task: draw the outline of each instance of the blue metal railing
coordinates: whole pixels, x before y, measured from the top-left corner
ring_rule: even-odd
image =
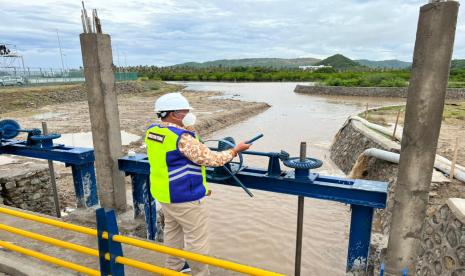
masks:
[[[237,178],[249,188],[279,193],[336,201],[351,205],[351,218],[347,264],[347,270],[351,271],[355,263],[361,263],[361,269],[366,269],[370,241],[373,212],[375,208],[386,208],[387,182],[360,180],[354,180],[316,174],[312,173],[306,178],[295,178],[293,172],[287,173],[279,170],[279,161],[276,153],[260,153],[254,152],[250,154],[270,157],[268,169],[244,167],[236,174]],[[119,168],[132,178],[134,209],[136,217],[145,218],[147,225],[148,239],[155,239],[156,232],[156,213],[155,202],[150,193],[150,183],[149,179],[150,167],[146,154],[136,154],[135,156],[119,158]],[[236,181],[232,179],[227,179],[223,181],[212,181],[215,183],[233,186],[237,186]],[[207,168],[207,176],[215,174],[214,168]],[[275,172],[278,167],[279,171]]]
[[[380,276],[384,276],[385,274],[385,265],[383,262],[380,267]],[[407,276],[408,270],[409,269],[405,268],[400,272],[402,272],[402,276]]]

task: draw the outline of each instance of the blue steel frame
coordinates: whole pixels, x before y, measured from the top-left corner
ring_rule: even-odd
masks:
[[[8,154],[63,162],[67,167],[71,166],[75,189],[77,204],[80,208],[93,206],[98,204],[98,200],[94,164],[95,158],[93,149],[73,147],[67,147],[63,145],[44,144],[32,145],[27,145],[26,141],[7,139],[0,140],[0,154]]]
[[[385,264],[383,263],[381,263],[380,270],[380,276],[384,276],[385,274]],[[407,276],[408,270],[409,269],[406,268],[402,269],[401,274],[402,272],[402,276]]]
[[[236,175],[248,188],[293,195],[341,202],[351,205],[351,220],[347,264],[347,271],[351,270],[357,263],[357,269],[366,269],[369,250],[373,212],[375,208],[386,208],[388,182],[347,179],[299,171],[283,172],[280,168],[278,153],[266,153],[247,151],[244,154],[265,156],[269,158],[268,169],[262,169],[245,167]],[[148,226],[147,237],[153,240],[156,234],[156,213],[155,202],[149,192],[149,182],[150,166],[146,155],[138,154],[132,157],[126,156],[119,159],[119,168],[132,178],[134,209],[136,218],[144,216]],[[231,178],[223,181],[214,181],[214,183],[233,186],[238,186]],[[213,168],[207,168],[207,176],[211,183],[214,172]],[[295,174],[300,175],[296,179]]]
[[[116,263],[116,258],[119,256],[123,256],[123,252],[121,244],[122,243],[114,242],[112,237],[119,234],[116,218],[115,210],[111,210],[106,212],[104,208],[100,208],[96,210],[96,215],[98,243],[99,257],[100,271],[102,276],[112,275],[115,276],[125,276],[124,265]],[[103,232],[108,232],[108,239],[104,239],[102,236]],[[105,256],[106,252],[110,254],[110,260],[105,260]]]

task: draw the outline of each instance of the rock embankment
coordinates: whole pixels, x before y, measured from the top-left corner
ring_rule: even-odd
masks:
[[[301,85],[297,85],[294,92],[298,93],[302,93],[316,95],[350,96],[371,97],[407,98],[407,87],[353,87],[331,86],[319,86]],[[447,90],[446,99],[451,100],[465,100],[465,88],[449,88]]]
[[[374,215],[372,241],[370,252],[369,270],[373,271],[378,268],[385,255],[389,233],[394,200],[394,193],[397,181],[398,164],[361,154],[367,149],[374,148],[396,153],[400,153],[400,144],[383,134],[368,127],[362,121],[349,119],[343,126],[336,135],[330,150],[331,158],[339,168],[352,178],[366,179],[389,182],[387,206],[385,210],[377,210]],[[459,222],[451,213],[448,206],[448,199],[452,197],[463,197],[465,189],[465,184],[455,180],[451,181],[440,173],[435,171],[432,179],[427,219],[423,225],[422,240],[422,253],[418,256],[421,263],[420,269],[416,274],[421,275],[459,275],[465,271],[463,267],[465,263],[465,242],[463,222]],[[449,274],[454,271],[460,274]],[[424,274],[428,270],[431,274]]]
[[[375,214],[375,230],[383,233],[387,233],[390,222],[395,184],[396,184],[398,165],[393,163],[372,157],[369,157],[358,160],[360,155],[367,149],[374,148],[400,153],[400,147],[398,143],[392,141],[381,134],[364,126],[361,122],[354,120],[348,120],[336,135],[330,149],[330,157],[340,169],[351,177],[389,182],[389,190],[387,206],[385,210],[377,210]],[[360,163],[364,164],[357,164],[357,160]],[[355,166],[356,170],[352,171]]]
[[[29,162],[23,162],[19,163],[13,163],[0,166],[0,204],[3,204],[27,210],[46,214],[55,215],[55,212],[53,196],[48,168],[45,164],[41,164]]]
[[[431,216],[426,220],[421,233],[421,244],[416,271],[416,275],[465,275],[465,199],[452,198],[447,201],[447,203],[442,206]]]

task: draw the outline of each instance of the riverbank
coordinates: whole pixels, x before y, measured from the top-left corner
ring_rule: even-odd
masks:
[[[437,149],[436,153],[452,161],[454,157],[454,150],[458,136],[457,153],[457,160],[455,164],[465,166],[465,102],[455,102],[453,103],[446,103],[444,107],[443,118],[441,126]],[[405,110],[405,105],[396,105],[379,108],[370,109],[367,114],[367,119],[369,122],[381,125],[393,131],[398,114],[399,112],[399,119],[396,134],[397,137],[402,137],[402,132],[404,124]],[[430,206],[428,213],[434,212],[437,208],[445,203],[448,198],[457,197],[462,197],[465,193],[465,184],[454,179],[446,185],[436,185],[433,180],[432,189],[430,196]],[[364,117],[364,112],[358,115]],[[397,173],[393,176],[397,178]]]
[[[459,138],[458,143],[457,163],[461,165],[465,165],[465,102],[445,103],[443,117],[438,144],[437,154],[441,155],[450,160],[453,160],[455,146],[457,137]],[[382,125],[387,127],[393,129],[395,124],[398,112],[400,112],[397,134],[401,135],[404,123],[405,111],[405,105],[393,106],[370,109],[368,112],[367,120],[370,122]],[[365,116],[364,114],[360,114],[361,118]]]
[[[400,142],[392,140],[390,136],[376,130],[380,127],[354,116],[345,123],[336,135],[330,150],[332,160],[351,178],[384,181],[389,182],[387,205],[385,209],[376,210],[373,221],[369,268],[370,271],[376,271],[379,267],[385,256],[390,228],[392,212],[394,207],[394,197],[399,165],[391,158],[384,160],[371,153],[376,149],[393,153],[393,155],[400,154]],[[441,172],[434,170],[430,185],[429,200],[427,211],[427,220],[434,219],[434,215],[439,209],[441,219],[447,220],[453,216],[445,217],[443,211],[450,198],[462,198],[465,193],[465,184],[455,179],[450,179]],[[436,244],[442,248],[453,248],[453,250],[441,251],[440,254],[451,254],[460,256],[460,247],[455,243],[446,244],[446,239],[440,239]],[[427,252],[430,248],[431,231],[427,230],[426,234],[422,234],[422,242],[427,244]],[[448,230],[448,237],[455,235],[460,241],[460,230],[451,234],[452,230]],[[447,268],[452,270],[458,268],[455,264]],[[422,251],[419,256],[423,257],[429,254]],[[461,229],[458,221],[456,229]],[[379,272],[372,273],[368,275],[378,275]],[[427,262],[423,265],[428,266],[432,262]],[[392,106],[384,109],[391,110]],[[438,268],[444,267],[441,263]],[[443,229],[449,229],[448,225]],[[436,222],[436,225],[443,225]]]
[[[18,103],[11,105],[2,103],[3,110],[10,110],[1,114],[2,119],[13,119],[19,122],[22,127],[28,129],[41,127],[41,121],[47,121],[49,132],[54,133],[67,134],[66,144],[84,147],[92,147],[90,121],[86,96],[79,86],[59,87],[54,86],[49,88],[45,87],[35,88],[21,88],[17,90],[1,91],[0,95],[5,92],[9,95],[9,101]],[[124,154],[129,150],[145,153],[143,138],[147,126],[156,121],[153,109],[153,104],[158,97],[168,92],[181,91],[185,86],[158,82],[132,82],[118,85],[118,102],[121,130],[124,131],[123,136],[129,135],[133,141],[122,146]],[[193,107],[198,119],[196,126],[199,133],[203,136],[258,114],[270,107],[264,103],[219,98],[222,94],[217,92],[182,91]],[[76,206],[71,171],[59,162],[56,167],[58,177],[57,181],[59,190],[60,201],[63,208]],[[46,98],[51,100],[41,103],[35,98],[35,105],[44,105],[41,107],[32,107],[17,109],[28,105],[26,99],[39,93],[42,99]],[[65,94],[66,103],[60,96]]]
[[[41,86],[33,87],[20,87],[2,88],[0,91],[0,114],[18,110],[32,110],[49,105],[74,102],[87,100],[86,88],[84,84],[66,84],[62,85]],[[118,95],[125,95],[142,93],[148,89],[147,84],[139,82],[117,82],[115,86]],[[168,91],[175,89],[172,85],[168,85],[160,82],[152,82],[151,84],[154,88],[156,87],[159,92]]]
[[[338,86],[300,85],[296,85],[294,92],[298,93],[314,95],[341,96],[373,97],[398,98],[407,98],[407,87],[350,87]],[[446,100],[458,100],[465,101],[465,88],[447,88]]]

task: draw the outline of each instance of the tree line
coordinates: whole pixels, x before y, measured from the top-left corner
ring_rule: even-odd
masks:
[[[336,86],[373,87],[407,87],[411,72],[410,69],[399,70],[387,69],[355,69],[344,71],[338,71],[333,68],[323,68],[313,71],[307,71],[296,68],[247,67],[221,67],[197,68],[178,66],[167,67],[145,66],[133,66],[125,69],[133,72],[137,72],[139,76],[145,79],[168,81],[214,81],[237,82],[265,82],[300,81],[317,82],[323,85]],[[450,75],[450,87],[465,87],[465,69],[457,68],[452,68]]]

